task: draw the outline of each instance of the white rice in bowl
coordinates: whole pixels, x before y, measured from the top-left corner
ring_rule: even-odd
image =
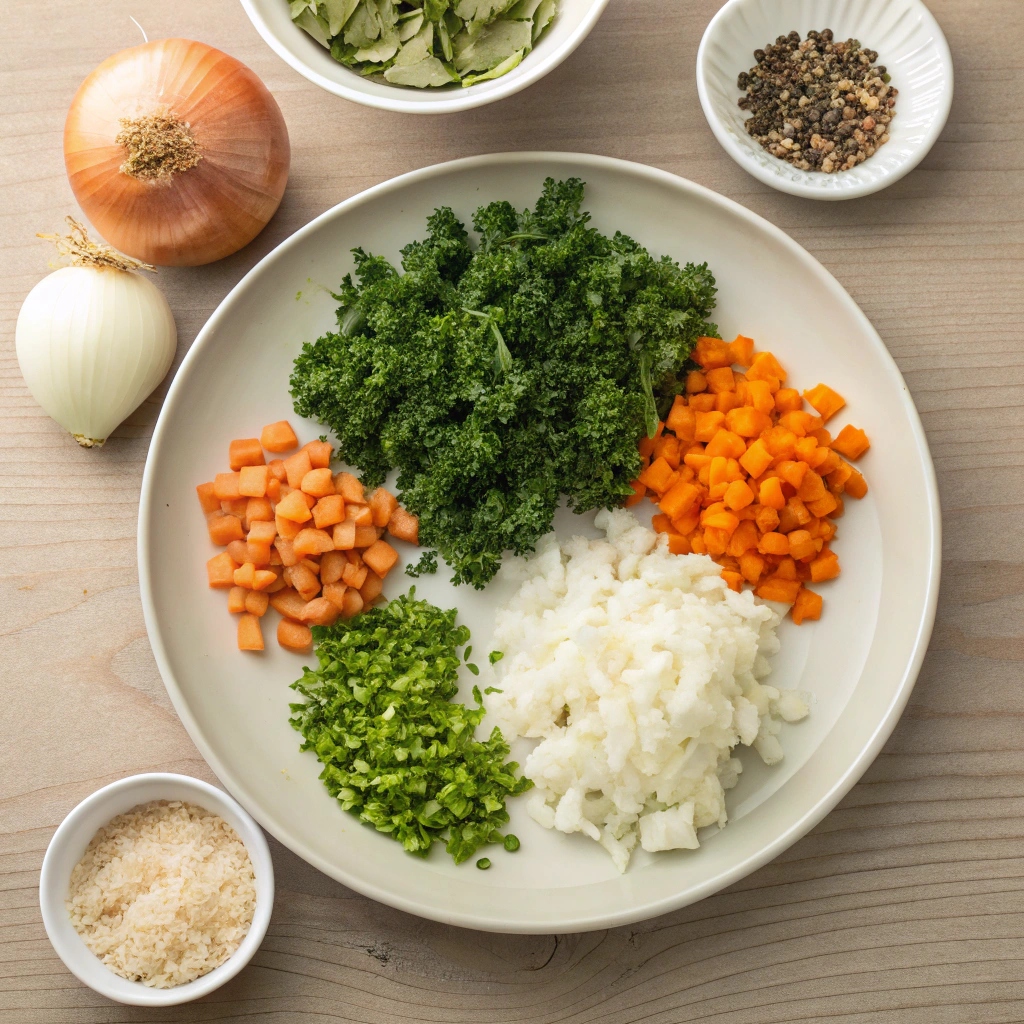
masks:
[[[494,645],[505,654],[496,667],[502,692],[487,695],[488,711],[509,741],[519,737],[539,739],[523,768],[536,787],[526,797],[531,815],[543,826],[569,833],[582,832],[603,845],[622,872],[637,842],[647,851],[698,848],[697,828],[726,823],[725,791],[735,785],[743,766],[731,753],[738,744],[753,746],[768,765],[784,756],[778,737],[782,721],[797,722],[809,713],[805,697],[761,682],[770,672],[768,657],[780,648],[775,632],[780,616],[749,594],[732,592],[720,577],[720,569],[708,556],[670,554],[666,539],[639,524],[629,510],[599,512],[596,522],[608,539],[574,538],[560,547],[553,534],[543,540],[532,557],[510,561],[504,571],[523,581],[517,594],[497,618]]]

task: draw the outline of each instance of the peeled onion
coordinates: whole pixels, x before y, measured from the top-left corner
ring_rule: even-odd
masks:
[[[242,248],[260,232],[276,211],[284,192],[291,158],[287,129],[278,104],[256,75],[239,61],[203,43],[181,39],[151,41],[110,56],[86,78],[74,98],[64,128],[65,165],[75,197],[94,227],[109,243],[130,256],[157,265],[194,266],[218,260]]]

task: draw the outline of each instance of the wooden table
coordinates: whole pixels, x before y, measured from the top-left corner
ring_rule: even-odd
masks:
[[[1024,4],[1019,0],[931,0],[955,56],[957,93],[948,127],[920,169],[878,196],[836,205],[800,200],[770,190],[742,172],[717,145],[698,106],[693,71],[696,46],[719,0],[614,0],[590,38],[557,71],[521,95],[481,110],[437,118],[394,115],[347,103],[312,86],[271,54],[234,0],[177,0],[172,4],[9,0],[0,5],[0,319],[0,452],[5,480],[0,518],[0,1024],[187,1021],[338,1022],[644,1022],[981,1024],[1024,1020],[1024,678],[1024,531],[1014,518],[1024,510],[1024,242]],[[938,472],[945,522],[944,579],[932,647],[903,721],[865,778],[821,825],[778,860],[725,892],[666,917],[609,932],[551,937],[482,935],[412,918],[348,891],[274,844],[279,893],[270,933],[252,965],[202,1003],[157,1012],[113,1005],[82,986],[63,968],[44,935],[37,903],[38,872],[46,843],[66,812],[93,789],[130,773],[163,769],[213,778],[170,707],[146,638],[136,576],[135,533],[141,472],[164,387],[99,451],[83,451],[35,406],[20,376],[13,347],[13,326],[24,295],[46,271],[50,253],[34,232],[56,230],[75,208],[62,166],[61,135],[66,108],[81,79],[108,54],[139,41],[132,13],[153,37],[187,35],[219,46],[254,68],[277,97],[290,128],[294,159],[288,191],[276,219],[248,249],[214,266],[159,274],[179,324],[179,359],[226,292],[259,258],[310,218],[369,185],[422,165],[488,151],[546,149],[596,152],[651,163],[721,191],[782,227],[825,263],[870,316],[899,364],[921,411]]]

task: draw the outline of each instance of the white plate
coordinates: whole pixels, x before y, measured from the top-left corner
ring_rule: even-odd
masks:
[[[869,195],[902,178],[920,163],[937,140],[947,120],[953,96],[953,68],[949,47],[939,25],[921,0],[728,0],[707,26],[697,54],[697,89],[707,121],[727,153],[744,169],[763,182],[790,194],[821,200],[841,200]],[[837,173],[805,172],[766,152],[742,127],[748,114],[739,108],[738,74],[754,66],[753,51],[796,29],[805,39],[807,31],[831,28],[837,40],[856,38],[879,54],[878,63],[885,66],[899,92],[888,143],[854,169]]]
[[[725,198],[665,172],[603,157],[540,153],[488,155],[427,168],[372,188],[315,219],[267,256],[227,297],[201,332],[172,384],[154,436],[143,482],[139,532],[140,582],[150,640],[171,699],[190,734],[223,783],[272,835],[316,867],[364,894],[415,914],[476,929],[536,933],[576,931],[619,925],[668,911],[713,893],[770,860],[815,825],[856,782],[891,732],[910,694],[932,629],[939,578],[939,503],[925,437],[905,384],[879,337],[847,293],[810,255],[772,225]],[[351,267],[350,247],[359,245],[397,260],[399,247],[424,233],[425,218],[437,205],[449,205],[467,221],[478,204],[500,198],[531,206],[546,176],[581,176],[588,184],[586,205],[599,229],[627,231],[655,253],[710,263],[719,283],[717,322],[726,338],[741,331],[778,355],[802,388],[827,381],[847,397],[849,417],[876,442],[861,463],[872,490],[862,502],[849,501],[836,546],[845,568],[841,579],[823,588],[827,612],[818,624],[782,627],[783,646],[771,681],[813,693],[812,716],[782,733],[787,759],[771,770],[745,756],[747,770],[728,802],[732,822],[695,852],[635,856],[628,873],[619,876],[604,851],[587,838],[542,831],[513,800],[512,823],[523,844],[519,853],[491,852],[491,871],[453,865],[441,848],[422,861],[341,811],[318,780],[319,765],[288,724],[289,685],[305,661],[269,642],[263,656],[238,653],[224,593],[207,590],[204,563],[213,553],[193,487],[226,468],[228,441],[292,414],[287,387],[291,364],[302,343],[333,327],[336,302],[328,293]],[[442,573],[419,581],[418,592],[446,608],[457,604],[478,651],[488,651],[494,612],[508,592],[497,582],[483,592],[451,587]],[[410,580],[396,571],[388,580],[388,594],[400,593]],[[298,422],[304,440],[320,434],[319,426]]]

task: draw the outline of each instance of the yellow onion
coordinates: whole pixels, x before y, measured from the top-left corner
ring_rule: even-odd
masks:
[[[113,246],[132,257],[155,265],[196,266],[222,258],[242,248],[261,231],[279,206],[286,184],[291,156],[286,126],[276,101],[255,74],[238,60],[204,43],[169,38],[130,48],[107,59],[86,78],[73,101],[64,128],[65,165],[77,201],[98,232]]]

